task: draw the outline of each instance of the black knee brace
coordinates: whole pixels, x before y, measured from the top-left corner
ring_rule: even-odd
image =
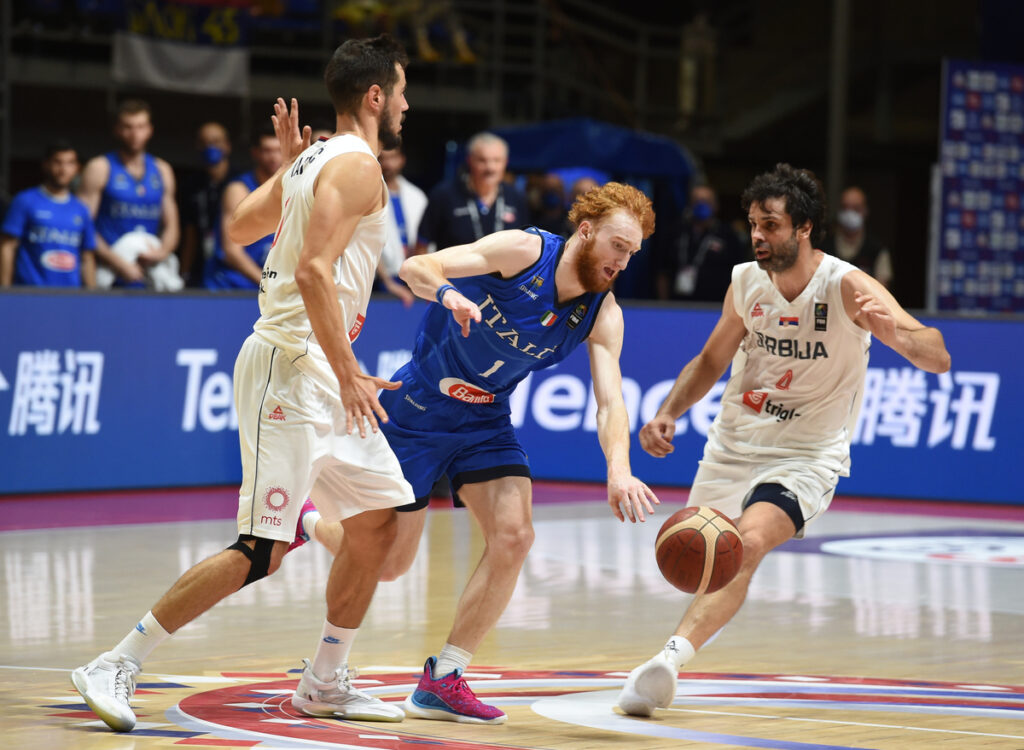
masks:
[[[267,576],[271,560],[271,554],[274,544],[273,540],[261,538],[246,534],[242,534],[235,543],[226,549],[240,551],[246,556],[250,563],[250,569],[243,587]],[[256,545],[252,549],[243,542],[254,540]]]

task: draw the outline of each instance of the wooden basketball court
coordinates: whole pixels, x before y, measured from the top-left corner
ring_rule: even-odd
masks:
[[[2,532],[0,647],[0,745],[11,750],[62,748],[137,750],[177,747],[514,748],[875,748],[1024,749],[1024,512],[1013,508],[839,499],[807,535],[770,555],[755,578],[748,601],[731,624],[689,664],[673,706],[648,719],[625,718],[613,706],[627,671],[656,652],[673,630],[687,600],[660,577],[652,551],[658,526],[685,501],[683,491],[661,491],[664,505],[649,523],[634,526],[613,520],[599,486],[537,485],[536,540],[510,607],[475,659],[470,682],[484,700],[499,704],[511,717],[503,726],[486,727],[409,719],[399,724],[348,723],[299,717],[288,704],[303,657],[311,656],[320,631],[328,554],[312,543],[291,553],[278,574],[234,595],[161,646],[146,664],[134,702],[140,723],[131,735],[112,734],[89,712],[71,687],[68,672],[116,643],[183,570],[234,540],[234,521],[219,509],[207,520],[130,523],[147,517],[136,501],[128,516],[105,518],[100,497],[80,501],[97,509],[91,524],[62,505],[36,503],[36,527]],[[415,566],[402,580],[381,584],[352,654],[365,688],[398,701],[410,692],[425,659],[444,644],[457,596],[480,553],[480,538],[466,512],[434,508]],[[166,491],[148,499],[151,520],[173,517],[177,494]],[[0,512],[17,510],[3,499]]]

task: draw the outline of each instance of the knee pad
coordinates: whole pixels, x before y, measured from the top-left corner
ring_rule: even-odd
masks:
[[[781,484],[775,483],[767,483],[756,486],[743,505],[744,509],[757,502],[767,502],[778,507],[788,515],[798,533],[804,528],[804,518],[796,495]]]
[[[243,587],[261,579],[267,577],[271,560],[271,554],[274,544],[273,540],[256,537],[246,534],[242,534],[235,543],[226,549],[240,551],[246,556],[250,563],[250,569]],[[253,548],[248,547],[244,542],[254,539],[255,543]]]

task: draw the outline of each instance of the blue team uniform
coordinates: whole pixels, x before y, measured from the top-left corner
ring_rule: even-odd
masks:
[[[209,260],[203,274],[205,286],[209,289],[258,289],[259,284],[251,280],[227,263],[219,223],[214,232],[214,251]],[[271,233],[244,248],[246,252],[261,269],[274,239],[274,233]],[[250,192],[254,191],[259,184],[253,171],[241,175],[236,179],[248,187]]]
[[[390,419],[381,426],[422,508],[435,481],[446,473],[456,493],[461,485],[507,476],[529,476],[528,461],[511,424],[509,398],[518,383],[531,372],[551,366],[567,357],[589,334],[606,293],[587,293],[559,305],[554,272],[564,249],[565,238],[532,227],[526,230],[542,238],[542,251],[536,263],[509,279],[486,275],[454,280],[460,292],[480,307],[482,322],[471,325],[469,338],[464,338],[450,311],[441,305],[431,305],[421,322],[412,357],[391,379],[404,382],[399,390],[382,392],[379,398]]]
[[[2,233],[18,239],[13,279],[15,284],[42,286],[81,287],[81,253],[95,249],[94,229],[88,208],[74,196],[57,200],[40,186],[20,192],[13,199],[0,229]]]
[[[159,237],[165,187],[154,158],[148,154],[144,155],[145,171],[141,179],[137,179],[127,171],[116,152],[110,152],[106,156],[110,164],[110,176],[103,191],[95,222],[95,229],[105,241],[111,245],[124,235],[135,230],[141,230]]]

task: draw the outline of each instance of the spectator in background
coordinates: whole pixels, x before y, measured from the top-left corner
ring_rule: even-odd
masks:
[[[95,242],[93,224],[88,208],[71,193],[70,186],[80,169],[77,152],[67,140],[58,140],[47,147],[42,163],[43,183],[15,195],[0,227],[0,286],[21,285],[75,287],[83,286],[90,288],[95,287]]]
[[[426,193],[402,175],[406,160],[404,152],[401,146],[383,150],[379,157],[383,176],[389,190],[390,200],[386,216],[386,240],[378,268],[378,286],[400,299],[406,307],[411,306],[415,297],[398,275],[400,267],[406,257],[415,253],[419,225],[427,205]]]
[[[575,204],[576,199],[590,190],[600,186],[602,184],[592,177],[585,176],[579,178],[573,182],[570,193],[569,201],[569,205]]]
[[[467,35],[460,18],[453,6],[451,0],[408,0],[395,5],[406,5],[405,11],[409,16],[418,57],[425,62],[439,62],[444,55],[432,44],[431,32],[435,31],[440,36],[444,36],[450,43],[457,62],[461,64],[475,64],[478,58],[469,45]]]
[[[666,240],[660,246],[656,292],[659,299],[722,302],[731,281],[732,268],[738,263],[749,259],[749,254],[732,228],[717,218],[718,204],[715,191],[709,185],[697,185],[691,189],[690,205],[683,220],[671,228],[666,228]]]
[[[873,276],[887,288],[891,287],[893,276],[891,257],[889,251],[878,238],[869,233],[865,227],[869,211],[866,195],[860,187],[850,186],[842,192],[836,218],[836,230],[825,238],[820,249],[844,260]]]
[[[146,102],[132,99],[124,101],[117,109],[114,131],[116,150],[89,160],[83,172],[79,196],[89,209],[95,224],[97,258],[103,268],[98,268],[97,283],[101,286],[110,285],[100,279],[99,270],[108,270],[120,282],[142,287],[148,276],[158,286],[173,283],[169,276],[176,276],[180,288],[181,280],[177,273],[177,258],[173,254],[179,240],[179,221],[173,170],[167,162],[147,153],[146,147],[153,133],[150,107]],[[131,233],[133,241],[115,249],[115,243]],[[159,273],[152,272],[160,265]]]
[[[225,223],[229,220],[238,204],[250,193],[273,176],[282,165],[282,151],[280,142],[272,126],[267,125],[256,134],[250,151],[252,163],[252,168],[227,184],[223,192],[222,203],[219,210],[220,226],[215,236],[214,251],[204,271],[205,287],[212,290],[235,289],[259,289],[263,266],[274,237],[273,232],[244,247],[232,241],[224,229]]]
[[[180,202],[182,217],[182,239],[180,251],[180,266],[183,277],[189,287],[202,287],[204,283],[203,271],[214,251],[215,238],[220,232],[220,210],[223,193],[231,172],[230,160],[231,144],[228,132],[224,126],[216,122],[206,122],[197,130],[196,147],[203,165],[203,173],[183,188]]]
[[[576,230],[567,218],[567,207],[565,203],[565,193],[563,181],[557,173],[552,172],[541,176],[536,185],[535,200],[531,205],[532,223],[538,227],[555,234],[568,238]]]
[[[492,133],[482,131],[470,139],[467,148],[466,171],[454,180],[440,183],[430,192],[427,206],[419,227],[418,252],[471,243],[494,232],[518,227],[528,222],[527,200],[523,193],[505,181],[508,158],[508,146],[505,140]]]

